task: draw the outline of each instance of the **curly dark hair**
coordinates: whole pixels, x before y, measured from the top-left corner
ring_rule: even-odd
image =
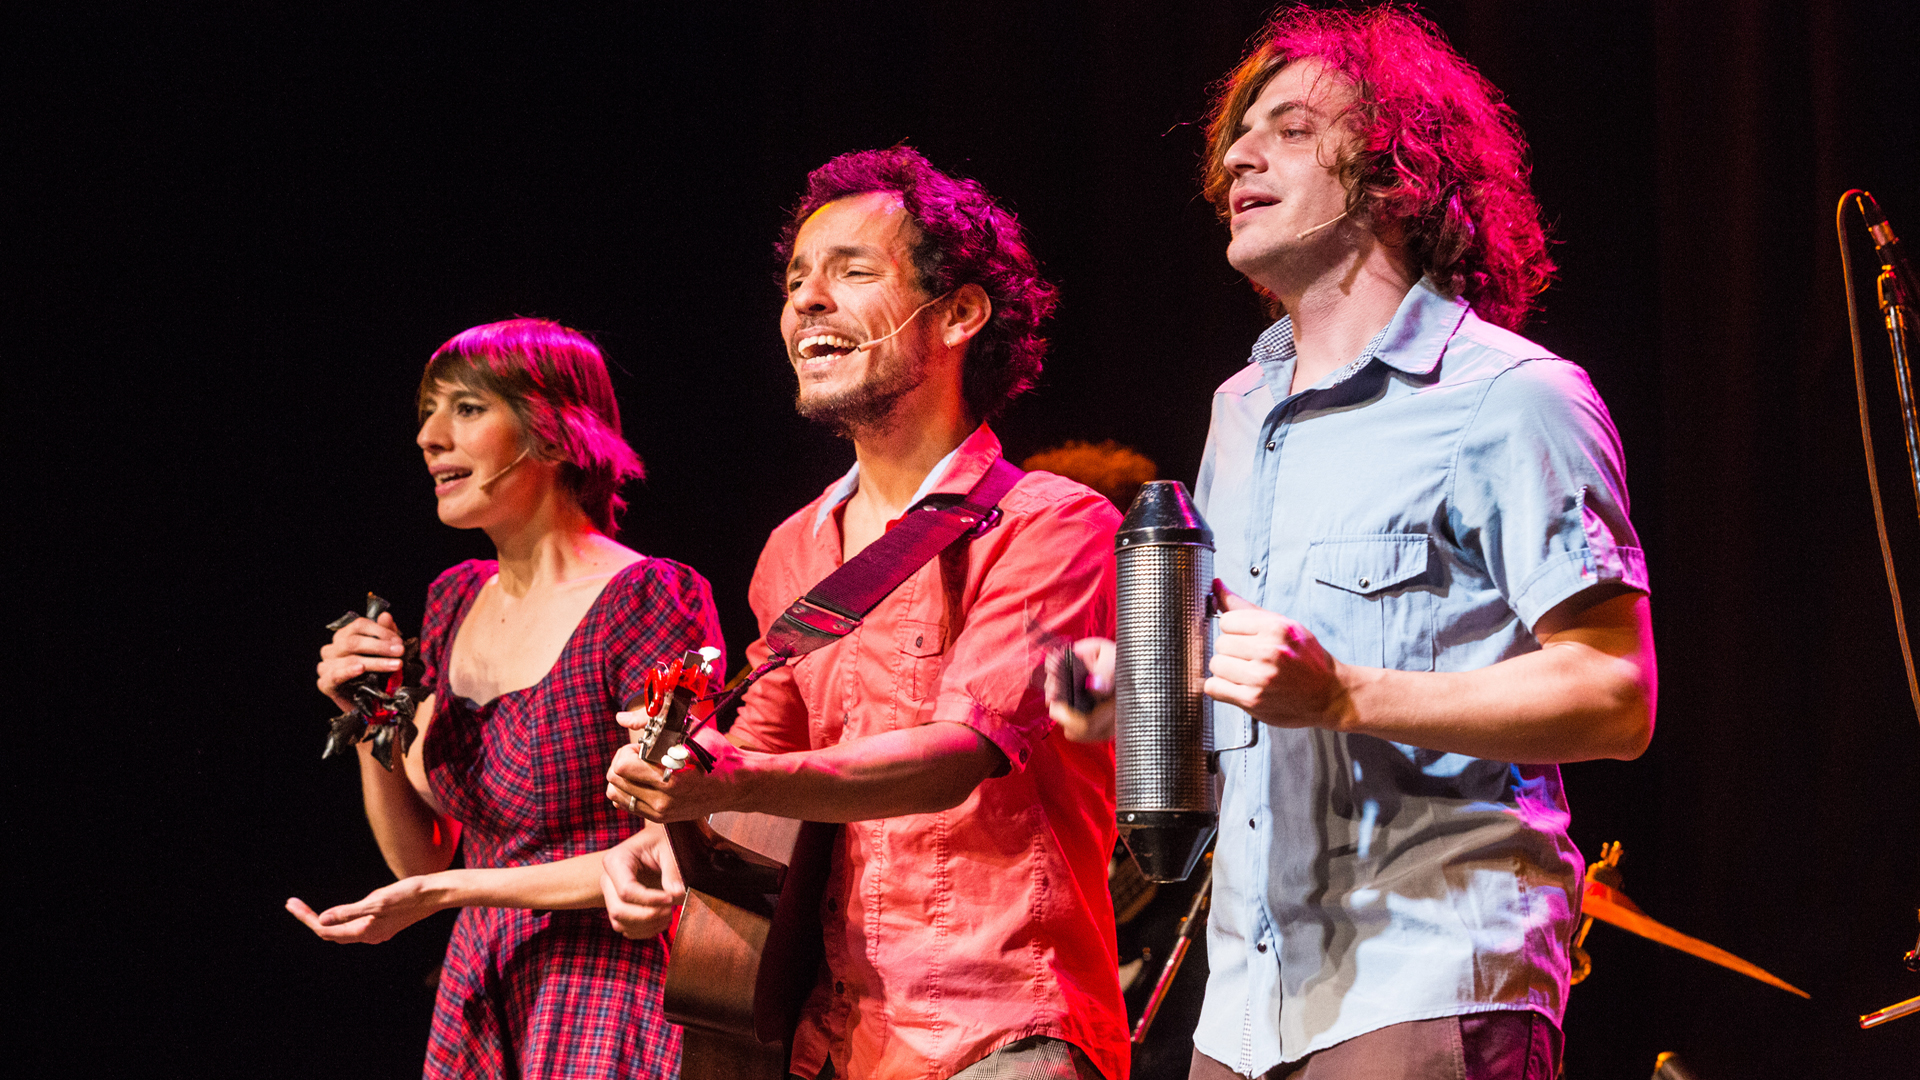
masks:
[[[1208,128],[1209,146],[1203,172],[1205,195],[1225,219],[1234,174],[1223,163],[1249,107],[1277,71],[1296,60],[1315,59],[1353,85],[1358,100],[1347,120],[1355,135],[1334,165],[1348,192],[1347,209],[1357,220],[1402,231],[1415,267],[1450,293],[1464,296],[1483,319],[1518,330],[1555,273],[1539,206],[1530,189],[1527,145],[1513,112],[1496,89],[1452,48],[1434,24],[1418,15],[1388,3],[1360,11],[1295,7],[1278,13],[1259,34],[1243,62],[1218,85]]]
[[[999,205],[977,181],[947,176],[905,144],[886,149],[851,152],[837,156],[809,174],[804,194],[784,226],[775,247],[780,266],[788,264],[800,226],[819,208],[838,199],[874,192],[897,193],[919,231],[910,253],[920,288],[930,296],[940,296],[968,283],[980,286],[991,301],[992,315],[967,348],[962,390],[970,412],[982,421],[996,417],[1017,397],[1034,386],[1041,371],[1047,343],[1036,330],[1057,304],[1057,289],[1042,278],[1014,213]]]

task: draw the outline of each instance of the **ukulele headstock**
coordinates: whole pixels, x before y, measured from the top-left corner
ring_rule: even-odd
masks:
[[[648,673],[644,692],[626,703],[626,711],[642,711],[649,717],[645,726],[632,732],[631,739],[647,762],[660,766],[667,760],[669,751],[687,742],[689,722],[695,704],[706,692],[714,677],[713,665],[721,655],[717,649],[707,648],[687,651],[681,658],[657,663]]]

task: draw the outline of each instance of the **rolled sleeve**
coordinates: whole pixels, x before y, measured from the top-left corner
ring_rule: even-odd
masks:
[[[1629,519],[1623,459],[1618,435],[1598,394],[1578,366],[1556,359],[1535,359],[1516,364],[1492,380],[1460,450],[1455,472],[1452,526],[1464,545],[1479,552],[1490,576],[1520,619],[1530,627],[1558,604],[1595,586],[1612,583],[1644,592],[1650,590],[1645,557]]]
[[[1014,770],[1023,770],[1038,744],[1050,736],[1054,725],[1046,708],[1042,673],[1049,641],[1113,635],[1115,604],[1115,566],[1112,546],[1119,515],[1108,501],[1078,487],[1057,501],[1048,498],[1058,488],[1037,485],[1035,491],[1008,496],[1009,509],[1030,511],[1008,514],[1004,535],[983,537],[995,541],[994,555],[963,627],[955,638],[929,722],[958,722],[978,732],[1001,750]]]

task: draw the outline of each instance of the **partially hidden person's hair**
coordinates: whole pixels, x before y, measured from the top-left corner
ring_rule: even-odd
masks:
[[[437,386],[462,386],[495,394],[507,403],[520,424],[524,444],[536,455],[560,462],[559,478],[595,527],[605,534],[614,536],[625,501],[618,492],[627,480],[644,477],[643,463],[622,436],[619,409],[601,350],[584,334],[547,319],[518,318],[474,327],[455,335],[433,353],[422,375],[418,398],[421,409]]]
[[[812,214],[830,202],[871,192],[896,193],[919,231],[910,252],[920,287],[929,297],[939,297],[967,284],[979,285],[991,301],[992,316],[967,347],[962,392],[975,418],[989,421],[1038,381],[1047,345],[1037,329],[1057,304],[1057,290],[1042,277],[1015,215],[995,201],[978,181],[947,176],[909,145],[841,154],[809,174],[804,195],[787,220],[775,247],[782,268],[789,262],[799,229]]]
[[[1378,232],[1398,230],[1416,269],[1450,294],[1464,296],[1482,318],[1512,330],[1520,327],[1555,273],[1538,204],[1530,189],[1530,165],[1525,137],[1499,91],[1455,51],[1430,20],[1388,3],[1360,11],[1296,7],[1277,13],[1258,35],[1244,60],[1218,85],[1208,125],[1209,146],[1203,170],[1204,192],[1223,218],[1228,216],[1233,173],[1223,160],[1241,132],[1243,116],[1276,72],[1292,62],[1313,59],[1352,86],[1358,100],[1344,120],[1354,135],[1333,166],[1347,189],[1348,213]]]
[[[1158,478],[1158,468],[1152,460],[1134,449],[1109,438],[1096,443],[1073,439],[1037,452],[1021,462],[1023,470],[1051,472],[1079,482],[1103,495],[1125,514],[1144,485]]]

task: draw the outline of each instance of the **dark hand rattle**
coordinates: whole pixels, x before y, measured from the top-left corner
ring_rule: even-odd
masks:
[[[419,653],[418,637],[406,639],[401,669],[388,673],[367,672],[341,684],[338,691],[352,702],[354,707],[332,719],[322,760],[346,753],[357,742],[372,742],[374,759],[390,772],[394,766],[396,740],[401,757],[407,753],[419,731],[414,719],[418,705],[428,694],[419,684],[425,673]],[[389,603],[369,591],[364,617],[375,621],[390,608]],[[338,631],[363,616],[360,612],[349,611],[327,625],[327,630]]]

